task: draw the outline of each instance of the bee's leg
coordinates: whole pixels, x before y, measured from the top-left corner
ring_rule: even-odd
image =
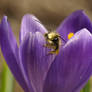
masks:
[[[55,50],[57,51],[50,51],[49,54],[58,54],[59,52],[59,50]]]
[[[47,54],[56,54],[56,52],[55,51],[51,51]]]
[[[60,53],[59,52],[59,48],[57,51],[56,49],[56,54]]]
[[[49,47],[52,47],[48,44],[44,44],[43,47],[51,48]]]
[[[44,44],[43,47],[47,47],[47,44]]]
[[[49,44],[44,44],[43,47],[55,49],[55,46],[53,46]]]

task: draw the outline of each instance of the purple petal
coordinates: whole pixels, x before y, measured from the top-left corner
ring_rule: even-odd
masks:
[[[4,18],[2,20],[0,27],[0,44],[2,52],[7,63],[14,76],[19,83],[24,89],[24,90],[28,91],[27,86],[24,80],[23,76],[19,67],[19,63],[18,52],[18,48],[15,38],[13,34],[10,26],[8,22],[7,23],[7,18],[5,15]]]
[[[23,72],[25,76],[26,80],[27,81],[31,82],[29,83],[30,85],[34,90],[34,92],[42,92],[42,88],[43,84],[46,74],[47,73],[49,68],[55,57],[55,55],[48,55],[48,51],[47,48],[43,47],[44,43],[45,45],[45,40],[43,35],[39,32],[31,33],[31,32],[26,35],[24,40],[20,47],[20,51],[21,65],[22,70],[24,70]]]
[[[86,30],[88,29],[82,29],[82,30],[76,33],[73,38],[72,38],[64,45],[63,50],[62,48],[59,54],[56,58],[54,62],[53,60],[53,64],[52,64],[50,69],[49,70],[47,77],[45,81],[44,88],[43,92],[76,92],[80,90],[85,84],[89,78],[92,73],[92,35]]]
[[[62,37],[66,40],[68,40],[68,34],[71,32],[76,33],[77,31],[83,29],[81,28],[85,28],[88,29],[91,33],[92,31],[92,26],[91,22],[88,17],[84,12],[85,11],[79,10],[77,11],[76,11],[70,15],[70,16],[65,19],[63,23],[61,23],[61,24],[57,30],[57,32],[59,32]]]
[[[31,33],[40,32],[43,34],[47,32],[47,31],[43,25],[41,23],[35,16],[28,14],[27,14],[23,17],[21,27],[20,37],[20,41],[23,40],[23,39],[27,32],[33,32]]]

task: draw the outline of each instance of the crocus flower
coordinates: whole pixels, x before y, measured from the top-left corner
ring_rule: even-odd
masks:
[[[61,45],[59,53],[57,55],[53,54],[47,55],[47,53],[51,50],[48,48],[43,47],[43,46],[46,42],[44,36],[44,34],[48,32],[38,19],[34,16],[29,14],[25,15],[22,20],[21,29],[19,39],[20,37],[20,46],[18,47],[16,40],[13,34],[10,26],[7,20],[7,16],[4,16],[0,25],[0,44],[3,55],[11,71],[18,82],[24,90],[26,92],[80,92],[80,91],[84,86],[90,77],[92,72],[92,34],[91,36],[92,29],[92,25],[89,19],[83,11],[79,10],[78,10],[65,19],[64,21],[59,27],[56,31],[66,40],[63,46]],[[72,36],[70,35],[73,34]]]

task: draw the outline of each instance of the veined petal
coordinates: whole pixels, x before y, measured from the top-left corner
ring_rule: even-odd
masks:
[[[7,18],[5,15],[4,18],[2,20],[0,27],[0,46],[4,57],[8,65],[14,76],[19,83],[22,87],[23,89],[24,87],[24,90],[28,91],[27,87],[22,74],[19,66],[19,61],[18,52],[18,48],[15,38],[13,34],[10,26],[7,20]]]
[[[43,92],[76,92],[80,90],[84,85],[87,81],[92,73],[92,36],[90,32],[86,29],[82,29],[82,30],[78,32],[65,44],[63,48],[60,52],[59,54],[53,62],[51,66],[47,75],[47,77],[45,81]]]
[[[23,39],[27,32],[33,32],[31,33],[40,32],[43,34],[47,32],[47,31],[43,25],[41,23],[35,16],[28,14],[27,14],[23,17],[22,21],[20,35],[20,41],[23,40]]]
[[[29,83],[32,88],[33,88],[34,92],[42,92],[42,88],[45,77],[48,70],[55,57],[55,55],[48,55],[48,51],[47,48],[43,47],[44,43],[45,45],[45,40],[43,35],[39,32],[31,33],[31,32],[26,35],[24,40],[20,47],[20,56],[21,60],[20,64],[21,62],[21,67],[25,76],[26,81],[27,81],[31,82]]]
[[[63,23],[61,23],[61,24],[57,30],[57,33],[58,31],[60,35],[66,40],[68,40],[68,34],[71,33],[76,33],[77,31],[83,29],[81,28],[85,28],[88,29],[92,34],[92,24],[88,17],[85,13],[85,12],[81,10],[77,10],[79,11],[76,11],[70,15],[70,16],[65,19]]]

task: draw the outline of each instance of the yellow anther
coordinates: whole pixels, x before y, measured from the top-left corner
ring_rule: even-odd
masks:
[[[68,35],[68,39],[69,39],[74,36],[74,33],[70,32]]]

